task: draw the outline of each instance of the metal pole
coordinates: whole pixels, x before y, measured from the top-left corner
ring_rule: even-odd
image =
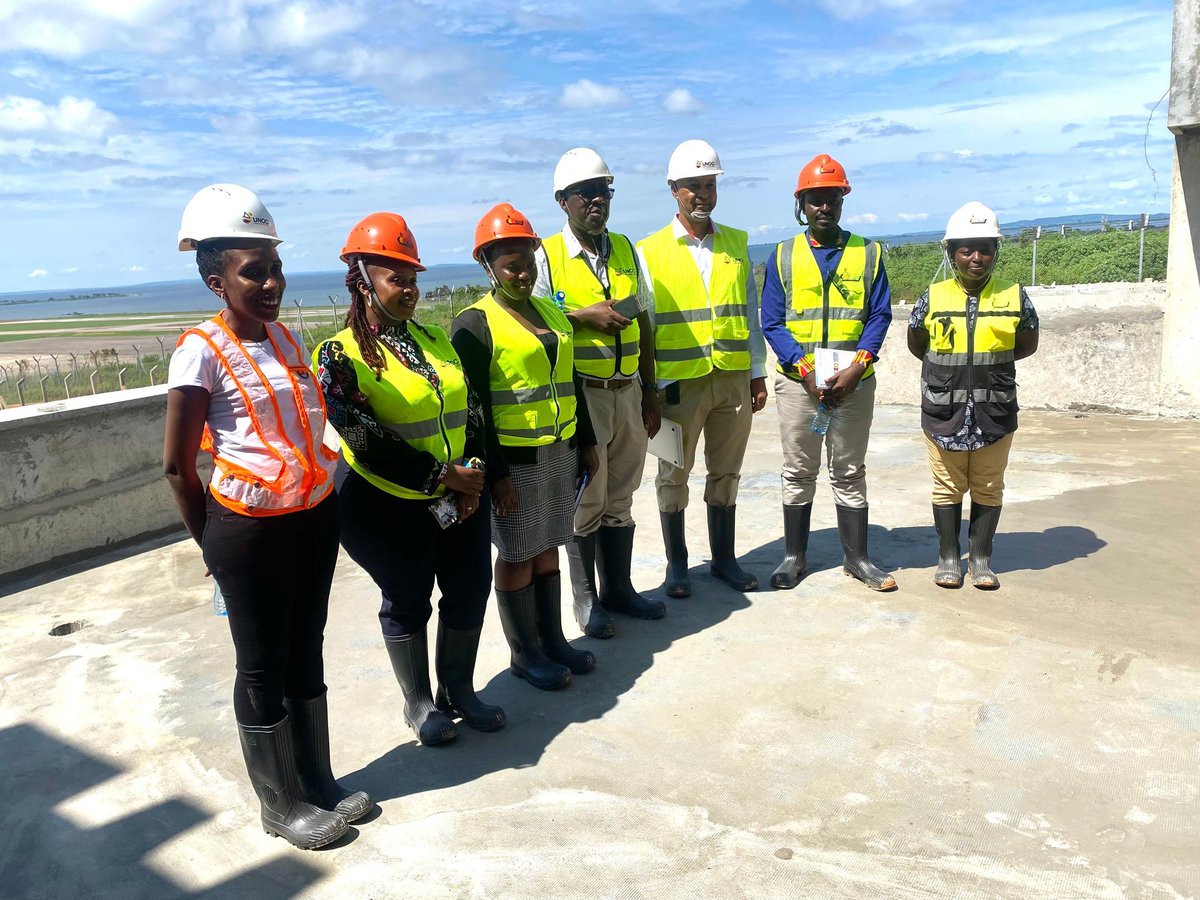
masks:
[[[1139,252],[1138,275],[1138,284],[1142,283],[1144,275],[1144,251],[1145,235],[1148,222],[1148,214],[1143,213],[1141,216],[1139,232]]]
[[[47,374],[41,378],[39,383],[40,385],[43,403],[48,402],[48,396],[46,386],[46,382],[51,375]]]
[[[71,396],[69,384],[70,379],[77,373],[71,370],[63,379],[64,388],[66,395],[66,399],[71,399]]]
[[[1033,238],[1033,246],[1031,270],[1031,286],[1037,286],[1036,274],[1037,258],[1037,247],[1041,232],[1041,226],[1035,226]]]

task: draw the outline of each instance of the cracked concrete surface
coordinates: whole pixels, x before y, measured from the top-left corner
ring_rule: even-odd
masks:
[[[1024,411],[994,557],[1004,587],[997,593],[940,590],[931,583],[937,548],[929,514],[929,480],[914,408],[879,406],[868,460],[874,558],[899,579],[898,592],[876,595],[841,575],[833,503],[823,478],[814,508],[809,577],[794,591],[736,594],[709,578],[699,477],[688,522],[695,594],[656,623],[619,619],[617,639],[581,642],[596,651],[600,668],[563,691],[545,695],[511,676],[495,610],[489,607],[476,680],[483,696],[508,710],[508,728],[490,736],[465,729],[451,747],[421,748],[400,718],[401,699],[378,634],[375,587],[349,559],[340,560],[325,643],[335,770],[377,797],[381,811],[334,848],[306,854],[262,833],[238,748],[231,707],[232,653],[225,622],[214,616],[197,549],[170,541],[13,587],[0,600],[0,783],[3,793],[0,895],[17,897],[841,897],[1162,898],[1200,895],[1200,648],[1191,565],[1200,547],[1190,526],[1200,499],[1200,423]],[[764,584],[782,552],[776,423],[772,405],[756,419],[739,502],[738,549]],[[661,543],[649,469],[638,496],[634,582],[655,596],[661,581]],[[50,637],[54,625],[87,623],[72,633]]]

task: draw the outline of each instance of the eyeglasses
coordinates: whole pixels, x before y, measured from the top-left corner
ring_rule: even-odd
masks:
[[[575,195],[585,200],[602,199],[611,199],[614,193],[614,188],[602,183],[586,185],[578,187],[573,187],[563,192],[565,196]]]

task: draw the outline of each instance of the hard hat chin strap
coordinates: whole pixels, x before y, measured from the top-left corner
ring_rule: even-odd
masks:
[[[804,227],[808,227],[809,223],[804,217],[803,210],[803,192],[799,192],[795,197],[794,210],[794,215],[797,222]]]
[[[369,291],[369,304],[377,316],[388,324],[397,325],[404,325],[406,320],[395,317],[385,307],[379,299],[362,258],[358,257],[357,266],[360,274]]]
[[[943,252],[947,265],[952,273],[956,282],[967,294],[971,292],[963,283],[960,277],[960,273],[954,262],[952,253],[949,246],[943,247]],[[992,277],[999,262],[1000,258],[1001,246],[999,240],[996,243],[996,249],[991,267],[988,270],[979,288],[980,292],[985,287]]]
[[[485,252],[480,255],[482,264],[491,282],[494,291],[515,303],[523,303],[525,298],[517,297],[510,293],[504,288],[494,272]]]

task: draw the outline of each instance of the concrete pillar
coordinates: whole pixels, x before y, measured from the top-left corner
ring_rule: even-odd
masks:
[[[1172,52],[1172,69],[1168,126],[1175,136],[1175,159],[1173,175],[1167,282],[1167,302],[1164,330],[1162,372],[1162,403],[1165,411],[1188,415],[1200,415],[1200,354],[1195,351],[1200,335],[1200,0],[1176,0]]]

